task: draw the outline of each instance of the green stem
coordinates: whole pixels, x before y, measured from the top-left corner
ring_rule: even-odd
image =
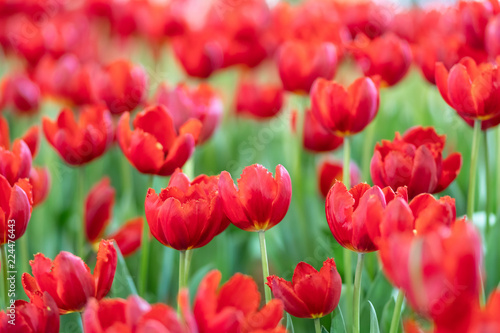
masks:
[[[191,248],[190,250],[186,250],[185,261],[185,280],[184,282],[185,286],[189,286],[189,273],[191,264],[192,254],[193,256],[193,251]]]
[[[491,187],[490,180],[491,182],[490,172],[489,161],[488,138],[487,131],[484,131],[484,157],[486,180],[486,199],[485,212],[486,216],[485,223],[485,240],[488,237],[490,229],[490,223],[491,203],[490,201],[491,197]]]
[[[375,135],[376,123],[375,125],[376,118],[366,129],[364,132],[364,137],[362,163],[362,173],[363,181],[369,182],[371,178],[370,171],[370,167],[371,159],[373,155],[373,143]]]
[[[18,242],[20,246],[20,250],[21,254],[20,258],[21,260],[20,264],[21,274],[25,272],[28,272],[29,267],[28,263],[30,258],[28,242],[28,233],[26,232],[23,236],[18,239]]]
[[[265,231],[263,230],[258,231],[259,236],[261,256],[261,258],[263,275],[263,279],[265,294],[265,299],[267,304],[270,301],[272,297],[270,288],[266,285],[267,278],[269,275],[269,269],[267,253],[265,238]]]
[[[472,146],[471,157],[470,171],[469,180],[468,199],[467,204],[467,216],[469,220],[472,220],[474,211],[475,195],[476,180],[478,159],[479,143],[480,139],[481,127],[481,121],[476,119],[474,123],[474,130]]]
[[[360,333],[360,303],[361,283],[361,279],[365,253],[358,253],[358,257],[355,276],[354,287],[353,310],[354,315],[353,318],[353,333]]]
[[[141,247],[141,254],[140,271],[138,287],[140,296],[144,297],[147,289],[147,280],[149,265],[149,250],[150,246],[149,241],[149,226],[147,220],[143,225]],[[153,187],[154,176],[151,174],[149,188]]]
[[[179,254],[179,291],[186,286],[186,278],[185,274],[186,270],[186,251],[180,251]]]
[[[85,250],[85,242],[86,238],[85,233],[85,218],[84,220],[85,208],[85,166],[80,166],[77,171],[78,185],[78,199],[77,203],[78,221],[78,226],[76,234],[76,241],[77,245],[76,250],[77,255],[84,260]]]
[[[8,272],[6,244],[2,244],[1,246],[0,244],[2,274],[3,288],[3,295],[4,293],[3,302],[4,302],[2,308],[3,309],[7,308],[9,306],[8,287]]]
[[[321,329],[320,318],[314,318],[315,332],[316,333],[321,333]]]
[[[349,249],[343,248],[344,272],[344,282],[346,286],[346,307],[347,311],[346,314],[346,318],[348,322],[352,322],[353,316],[352,310],[353,308],[353,292],[352,269],[352,253]],[[347,135],[344,139],[344,145],[343,150],[344,154],[343,165],[343,182],[347,189],[350,189],[350,142],[351,138]]]
[[[497,160],[496,167],[497,173],[496,182],[496,189],[500,188],[500,150],[499,152],[500,146],[500,126],[498,127],[497,128],[497,144],[496,148],[497,154]],[[500,224],[500,193],[497,192],[497,203],[496,208],[497,206],[496,217],[496,224]],[[499,226],[495,229],[500,231],[500,230]],[[495,238],[498,239],[500,238]]]
[[[390,331],[389,333],[397,333],[399,325],[401,313],[402,306],[404,299],[404,292],[400,289],[398,293],[392,318],[391,322]]]
[[[185,164],[183,168],[183,173],[188,177],[191,182],[195,176],[195,158],[194,153],[188,160]]]

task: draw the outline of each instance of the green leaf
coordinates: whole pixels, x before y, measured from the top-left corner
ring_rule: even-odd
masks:
[[[340,306],[337,306],[335,310],[332,312],[331,317],[331,323],[330,332],[333,333],[347,333],[344,320],[342,312]]]
[[[294,328],[291,316],[287,313],[286,314],[287,318],[287,322],[286,327],[287,332],[292,333],[294,333]]]
[[[331,333],[329,332],[328,331],[323,325],[321,328],[321,333]]]
[[[83,333],[83,329],[81,315],[77,312],[72,312],[74,313],[70,313],[63,315],[60,316],[60,333]]]
[[[368,302],[370,309],[370,333],[380,333],[380,331],[377,316],[375,309],[370,301],[368,301]]]
[[[389,332],[394,311],[395,305],[395,301],[393,297],[391,297],[384,307],[383,310],[380,324],[382,333],[383,332]]]
[[[122,255],[120,250],[114,241],[114,246],[117,252],[118,257],[116,270],[114,280],[109,294],[113,297],[126,298],[130,295],[134,294],[135,295],[137,294],[137,290],[132,278],[131,277],[125,261]]]
[[[486,276],[487,276],[485,289],[486,297],[495,289],[497,284],[500,279],[500,265],[497,264],[500,262],[500,242],[498,241],[500,234],[500,223],[495,223],[491,229],[486,241],[485,262]]]

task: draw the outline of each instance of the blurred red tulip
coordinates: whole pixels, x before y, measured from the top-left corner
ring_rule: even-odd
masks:
[[[25,62],[30,66],[35,66],[46,52],[46,48],[45,41],[42,34],[42,30],[35,20],[28,18],[24,13],[20,13],[8,17],[8,19],[3,18],[1,23],[6,25],[3,28],[5,32],[4,40],[1,41],[3,47],[8,53],[12,53]],[[32,17],[37,17],[40,13],[44,13],[50,5],[46,3],[40,7],[41,4],[37,4],[39,10],[32,13]],[[50,9],[55,8],[58,6],[55,6]]]
[[[103,155],[113,142],[114,136],[113,125],[110,112],[104,106],[89,106],[82,108],[79,112],[79,118],[77,122],[72,111],[66,108],[62,110],[55,122],[46,117],[43,118],[42,124],[46,139],[57,151],[63,160],[67,163],[75,166],[85,164]]]
[[[181,251],[205,246],[217,235],[227,228],[229,222],[223,212],[221,199],[219,195],[217,184],[218,176],[195,178],[191,183],[186,175],[178,170],[172,176],[169,182],[169,186],[157,194],[154,189],[149,188],[145,203],[146,218],[153,236],[162,244]]]
[[[460,1],[457,7],[459,15],[462,32],[465,37],[467,45],[468,45],[476,49],[484,49],[484,41],[486,28],[489,18],[493,16],[493,8],[491,3],[487,1]]]
[[[292,281],[290,282],[276,276],[269,276],[267,284],[271,289],[275,297],[283,302],[285,311],[293,316],[301,318],[320,318],[329,314],[336,308],[339,302],[342,286],[341,278],[337,270],[334,259],[330,258],[324,262],[322,268],[318,271],[308,264],[304,262],[300,262],[295,268]]]
[[[181,333],[190,333],[178,317],[176,311],[168,306],[160,303],[151,305],[147,302],[138,296],[133,295],[125,299],[107,299],[98,300],[91,298],[88,303],[82,316],[83,326],[84,331],[88,333],[136,332]]]
[[[323,152],[335,150],[337,148],[343,143],[343,138],[331,133],[331,132],[324,128],[322,124],[316,118],[311,110],[305,110],[304,121],[303,144],[305,148],[313,152]]]
[[[105,230],[111,219],[115,196],[115,189],[110,184],[110,180],[108,177],[104,177],[96,184],[92,187],[87,195],[85,202],[84,222],[85,230],[85,235],[87,239],[91,244],[99,241],[104,233]]]
[[[111,287],[114,277],[117,264],[117,254],[112,241],[102,240],[99,245],[99,249],[97,255],[97,262],[93,274],[82,259],[68,252],[63,251],[58,254],[54,261],[39,253],[35,255],[35,259],[29,262],[32,268],[33,276],[27,273],[23,273],[22,278],[23,287],[28,297],[32,300],[45,291],[51,295],[59,308],[59,313],[64,314],[77,311],[82,311],[88,300],[93,297],[99,300],[107,295]]]
[[[457,64],[452,67],[449,73],[441,62],[436,65],[436,84],[444,100],[463,117],[485,121],[498,117],[500,110],[500,71],[497,65],[485,64],[478,66],[473,59],[466,57]]]
[[[277,165],[275,173],[275,178],[264,166],[255,164],[244,168],[240,178],[237,180],[238,190],[236,187],[230,175],[227,171],[223,171],[220,176],[219,183],[219,189],[222,200],[225,213],[231,222],[237,227],[243,230],[250,231],[260,231],[267,230],[273,227],[283,220],[288,210],[291,201],[292,189],[290,176],[287,171],[282,165]]]
[[[485,39],[485,47],[487,52],[489,56],[493,59],[500,55],[500,15],[498,15],[490,19],[486,28]]]
[[[412,61],[411,49],[407,41],[401,39],[392,33],[388,33],[371,40],[364,35],[360,35],[352,43],[350,47],[352,53],[365,75],[372,77],[378,76],[381,78],[383,85],[392,86],[399,82],[407,73]]]
[[[155,105],[147,108],[136,115],[133,122],[134,130],[130,129],[129,121],[130,115],[128,112],[122,115],[117,126],[117,138],[120,146],[124,154],[130,162],[139,171],[143,173],[167,176],[172,174],[176,168],[183,166],[192,154],[202,125],[198,120],[192,119],[187,122],[177,131],[172,118],[165,107],[161,105]]]
[[[112,234],[106,237],[110,239],[114,239],[121,252],[124,257],[131,255],[137,251],[140,248],[142,239],[143,225],[144,222],[142,217],[138,217],[128,221],[116,231]]]
[[[202,125],[199,136],[197,140],[197,144],[203,143],[211,137],[220,123],[223,112],[223,105],[222,100],[211,86],[203,83],[196,87],[191,87],[182,83],[177,85],[174,89],[170,89],[164,84],[160,85],[156,94],[155,102],[165,106],[173,121],[177,132],[190,119],[196,119],[200,121]]]
[[[364,34],[371,38],[375,38],[387,31],[388,27],[392,21],[394,14],[394,9],[389,6],[382,3],[370,1],[359,1],[357,2],[338,2],[337,7],[341,18],[344,24],[349,30],[353,38],[360,34]]]
[[[116,114],[133,111],[137,107],[144,101],[147,95],[148,79],[147,74],[141,66],[133,64],[126,60],[116,60],[104,68],[104,74],[99,86],[99,94],[101,99],[105,102],[111,113]]]
[[[266,119],[271,118],[278,114],[283,105],[284,99],[284,92],[282,87],[272,84],[262,84],[252,81],[241,81],[238,86],[236,93],[236,112],[243,114],[251,115],[258,119]]]
[[[500,309],[500,289],[497,288],[490,294],[489,299],[484,309],[477,311],[473,318],[468,332],[483,332],[487,333],[500,332],[500,318],[498,315],[498,309]]]
[[[382,187],[389,186],[394,190],[401,186],[407,186],[410,199],[421,193],[438,193],[446,189],[457,176],[461,168],[462,158],[460,153],[453,153],[444,160],[442,154],[446,140],[446,135],[439,136],[432,127],[425,128],[418,126],[410,129],[402,136],[397,132],[393,141],[382,140],[381,144],[376,145],[370,168],[372,179],[374,184]]]
[[[338,181],[343,182],[343,162],[340,160],[332,159],[330,160],[325,160],[320,164],[318,172],[318,176],[320,193],[321,193],[325,199],[331,187]],[[350,166],[350,184],[355,185],[359,184],[361,181],[361,173],[357,165],[354,161],[351,161]]]
[[[364,77],[356,80],[346,89],[340,84],[322,79],[316,80],[311,90],[311,102],[313,115],[327,130],[340,136],[346,136],[358,133],[364,129],[374,118],[378,112],[379,104],[379,94],[378,89],[374,82],[369,78]]]
[[[28,177],[32,164],[32,158],[31,153],[28,146],[23,140],[18,139],[13,142],[12,151],[0,146],[0,175],[3,175],[8,181],[12,185],[20,179]]]
[[[31,216],[32,206],[32,197],[31,186],[27,179],[19,179],[12,187],[9,183],[6,178],[0,175],[0,193],[2,194],[0,200],[0,245],[19,239],[25,232]]]
[[[16,74],[8,77],[3,81],[0,87],[0,107],[4,109],[7,107],[11,107],[15,111],[20,113],[31,114],[37,112],[40,106],[41,100],[41,93],[38,85],[34,82],[25,74]]]
[[[30,303],[23,300],[17,300],[13,305],[13,313],[10,308],[5,311],[0,312],[0,331],[12,333],[59,333],[60,323],[59,314],[57,306],[50,294],[46,292],[39,295],[35,295]]]
[[[32,187],[33,201],[33,206],[36,206],[42,203],[46,198],[50,190],[51,186],[51,176],[48,167],[37,167],[33,166],[30,171],[29,177],[29,181]]]
[[[337,181],[330,190],[326,198],[326,213],[327,221],[333,236],[341,246],[356,252],[372,252],[378,250],[377,246],[371,239],[368,234],[369,224],[380,225],[386,205],[396,197],[402,197],[406,200],[407,198],[406,189],[401,188],[395,193],[388,187],[381,189],[377,186],[370,187],[367,183],[361,183],[348,190],[343,183]]]
[[[298,93],[309,93],[314,81],[318,78],[323,78],[329,80],[333,78],[335,74],[337,65],[337,53],[335,45],[327,42],[321,43],[316,43],[297,40],[289,40],[282,44],[277,53],[277,60],[280,77],[285,90]]]
[[[37,125],[33,125],[33,126],[29,128],[23,136],[22,139],[27,145],[30,150],[33,159],[35,157],[38,151],[39,145],[40,147],[40,133],[39,126]]]
[[[283,316],[283,306],[280,300],[273,300],[268,303],[260,310],[259,309],[261,298],[255,281],[249,276],[237,273],[219,288],[219,284],[221,279],[221,273],[215,270],[208,273],[201,282],[194,300],[194,316],[200,333],[223,332],[262,333],[285,333],[286,329],[279,324]]]

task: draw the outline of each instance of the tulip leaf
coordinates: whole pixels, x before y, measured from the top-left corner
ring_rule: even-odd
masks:
[[[395,301],[393,297],[391,297],[384,307],[383,310],[380,324],[382,332],[389,332],[394,311],[395,305]]]
[[[60,316],[60,333],[83,333],[83,329],[81,315],[77,312],[72,312],[74,313],[70,313],[63,315]]]
[[[287,332],[292,333],[294,333],[294,329],[292,319],[290,315],[291,314],[286,313],[287,319],[286,328]]]
[[[493,226],[490,231],[490,235],[487,235],[486,243],[485,262],[486,276],[487,276],[485,289],[486,293],[486,297],[497,287],[496,285],[500,279],[500,265],[497,264],[500,262],[500,242],[498,241],[500,234],[500,222],[496,222]]]
[[[339,333],[347,333],[344,320],[342,312],[340,306],[337,306],[335,310],[332,312],[331,317],[331,323],[330,332]]]
[[[323,325],[321,328],[321,333],[331,333],[329,332],[328,331]]]
[[[370,309],[370,333],[380,333],[380,331],[377,316],[375,309],[370,301],[368,301],[368,302]]]
[[[133,294],[135,295],[137,294],[137,290],[132,278],[127,267],[127,265],[116,242],[114,242],[114,246],[117,252],[117,257],[118,257],[116,270],[114,280],[109,294],[113,297],[127,298],[128,296]]]

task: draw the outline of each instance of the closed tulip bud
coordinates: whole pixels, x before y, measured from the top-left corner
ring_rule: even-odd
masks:
[[[34,82],[25,74],[18,74],[7,78],[0,86],[0,107],[11,106],[16,112],[31,114],[37,112],[40,106],[41,100],[41,93],[38,85]]]
[[[23,178],[19,180],[12,186],[9,183],[6,178],[0,175],[0,193],[2,194],[0,200],[0,221],[3,221],[0,225],[0,245],[19,239],[25,232],[31,216],[32,206],[32,199],[31,186],[28,180]]]
[[[238,86],[236,94],[236,112],[239,114],[247,114],[253,116],[258,119],[266,119],[271,118],[278,114],[282,107],[284,98],[284,92],[281,86],[270,84],[261,84],[251,81],[242,81]]]
[[[277,58],[279,73],[285,90],[293,92],[303,93],[307,94],[310,91],[314,81],[319,78],[323,78],[329,80],[333,78],[335,74],[338,60],[336,48],[334,44],[326,42],[323,43],[309,42],[297,40],[289,40],[282,44],[278,50]]]
[[[377,87],[373,81],[369,78],[364,77],[356,80],[346,89],[340,84],[323,79],[316,80],[311,90],[311,102],[313,115],[323,126],[327,130],[340,136],[346,136],[358,133],[364,129],[375,117],[378,111],[379,105],[379,92]]]
[[[225,214],[234,225],[239,228],[248,231],[264,231],[270,229],[280,222],[285,216],[289,207],[292,193],[291,180],[287,171],[281,164],[276,167],[275,177],[262,165],[255,164],[250,166],[245,167],[239,179],[237,181],[238,187],[237,189],[230,175],[227,171],[223,171],[220,176],[219,183],[219,189],[223,204]]]
[[[320,193],[321,193],[325,199],[331,187],[338,181],[343,182],[343,165],[342,161],[338,160],[325,160],[319,165],[318,176]],[[357,185],[361,180],[361,174],[359,168],[354,162],[350,162],[350,184]]]
[[[101,181],[93,186],[86,197],[85,204],[84,221],[86,238],[91,244],[99,241],[111,219],[115,196],[115,189],[110,184],[110,180],[108,177],[104,177]]]
[[[341,278],[337,270],[334,259],[327,259],[323,264],[322,268],[318,271],[308,264],[304,262],[300,262],[295,268],[292,281],[287,281],[276,276],[269,276],[267,284],[272,290],[274,297],[282,301],[286,312],[293,316],[301,318],[320,318],[329,314],[336,308],[339,302],[342,286]]]
[[[58,307],[61,314],[83,310],[88,300],[93,297],[99,300],[107,295],[111,287],[114,277],[117,264],[117,254],[112,241],[102,240],[99,245],[96,265],[92,275],[89,268],[82,259],[68,252],[63,251],[59,253],[53,261],[40,253],[35,255],[35,259],[30,262],[33,276],[25,272],[22,277],[22,283],[27,296],[32,300],[37,297],[40,293],[47,292],[51,295]]]
[[[439,136],[432,127],[424,128],[419,126],[410,129],[401,136],[398,132],[392,142],[384,140],[375,146],[375,152],[371,162],[371,176],[374,184],[382,187],[389,186],[394,190],[401,186],[407,186],[410,199],[421,193],[438,193],[446,189],[457,176],[461,168],[462,158],[459,153],[453,153],[444,160],[442,154],[446,140],[446,136]]]
[[[165,107],[161,105],[148,107],[136,115],[133,122],[134,130],[132,131],[129,124],[130,115],[127,111],[120,119],[117,128],[117,138],[120,146],[124,154],[134,167],[142,173],[166,176],[170,175],[174,172],[176,168],[182,167],[190,157],[194,150],[196,140],[199,134],[202,125],[198,120],[192,119],[185,123],[177,132],[172,118]]]
[[[47,140],[59,154],[64,161],[69,164],[75,166],[85,164],[103,155],[111,145],[114,139],[113,125],[111,115],[107,109],[101,106],[88,106],[80,110],[78,122],[75,120],[73,112],[68,109],[63,109],[55,122],[45,117],[43,119],[43,130]]]

